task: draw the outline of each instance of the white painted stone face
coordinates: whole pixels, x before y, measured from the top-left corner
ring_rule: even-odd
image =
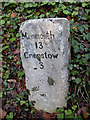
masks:
[[[65,18],[49,18],[45,19],[38,19],[28,20],[23,23],[22,24],[20,28],[20,33],[21,39],[20,37],[21,52],[21,56],[23,67],[25,71],[26,81],[26,86],[30,91],[30,97],[29,95],[30,101],[32,101],[34,104],[36,109],[41,110],[52,113],[53,112],[55,112],[57,107],[62,107],[67,105],[67,101],[65,99],[66,95],[67,97],[68,87],[68,68],[67,70],[68,63],[70,56],[70,46],[68,41],[69,33],[69,23],[67,19]]]

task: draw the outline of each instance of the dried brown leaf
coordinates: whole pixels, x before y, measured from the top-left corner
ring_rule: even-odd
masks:
[[[1,109],[0,110],[0,119],[3,119],[6,115],[7,112]]]
[[[79,116],[82,111],[84,118],[88,118],[87,110],[86,112],[87,107],[83,107],[79,110],[78,111]]]
[[[11,16],[11,18],[14,18],[16,15],[16,13],[12,13]]]
[[[84,118],[88,118],[88,115],[86,111],[82,111]]]
[[[15,87],[16,81],[15,79],[9,79],[7,80],[8,82],[8,89],[13,88]]]
[[[16,84],[16,80],[14,79],[9,79],[6,81],[11,82],[15,82]]]

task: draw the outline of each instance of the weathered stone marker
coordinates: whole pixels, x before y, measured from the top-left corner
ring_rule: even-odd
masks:
[[[20,39],[21,45],[21,56],[23,67],[25,71],[26,81],[26,86],[30,91],[30,100],[34,102],[32,103],[35,103],[35,108],[41,110],[45,111],[50,112],[50,113],[55,111],[57,107],[61,107],[66,106],[67,102],[66,103],[65,97],[67,96],[68,86],[68,81],[67,83],[68,77],[68,71],[67,67],[70,56],[70,48],[68,40],[69,34],[69,23],[67,19],[65,18],[50,18],[46,19],[38,19],[28,20],[21,24],[20,31],[21,41]]]

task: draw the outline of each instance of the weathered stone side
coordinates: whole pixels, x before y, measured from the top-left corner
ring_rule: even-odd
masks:
[[[35,104],[35,108],[41,110],[49,112],[55,112],[56,108],[58,107],[62,107],[67,105],[67,101],[65,99],[66,95],[67,97],[68,87],[68,70],[67,68],[70,56],[70,46],[68,41],[69,33],[69,23],[67,19],[65,18],[48,18],[46,19],[38,19],[28,20],[23,23],[22,24],[20,28],[20,34],[21,38],[20,42],[21,46],[21,56],[23,67],[25,71],[26,81],[26,86],[30,91],[30,101],[33,101]]]

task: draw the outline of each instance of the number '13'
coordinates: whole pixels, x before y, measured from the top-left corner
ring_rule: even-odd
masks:
[[[42,41],[41,43],[40,41],[38,45],[36,41],[35,44],[36,50],[37,48],[42,49],[43,47]]]

